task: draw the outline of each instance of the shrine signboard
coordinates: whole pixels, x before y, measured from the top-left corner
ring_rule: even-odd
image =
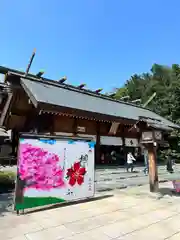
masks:
[[[93,140],[65,138],[41,138],[37,136],[35,138],[22,136],[19,140],[18,159],[18,164],[16,188],[15,199],[15,210],[21,210],[29,208],[51,204],[83,199],[93,197],[94,193],[94,147],[95,143]]]

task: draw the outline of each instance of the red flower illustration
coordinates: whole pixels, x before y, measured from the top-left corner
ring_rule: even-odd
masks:
[[[67,178],[69,179],[69,183],[72,187],[73,186],[77,183],[78,185],[82,185],[82,184],[84,181],[84,176],[86,173],[86,169],[83,167],[81,167],[80,162],[75,162],[73,166],[71,168],[67,169]]]

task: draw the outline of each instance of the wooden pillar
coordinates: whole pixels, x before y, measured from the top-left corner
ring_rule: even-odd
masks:
[[[156,148],[153,144],[153,143],[147,145],[148,154],[149,166],[149,180],[150,188],[150,192],[158,192],[159,187],[158,176],[157,164],[156,155]]]
[[[127,154],[125,148],[126,148],[125,143],[125,138],[126,137],[122,136],[122,146],[124,159],[124,163],[126,166],[127,158]]]
[[[6,121],[8,117],[9,112],[10,113],[12,102],[13,104],[13,94],[11,90],[12,89],[8,89],[8,96],[4,107],[1,114],[0,121],[0,126],[4,126]]]

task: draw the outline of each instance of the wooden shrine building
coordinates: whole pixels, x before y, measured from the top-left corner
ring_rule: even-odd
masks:
[[[0,67],[0,73],[5,74],[4,84],[8,90],[3,104],[1,107],[1,115],[0,122],[7,130],[12,129],[13,133],[13,141],[16,146],[17,142],[17,137],[18,132],[31,132],[55,135],[78,136],[92,136],[96,142],[96,147],[95,154],[96,164],[109,164],[114,163],[111,157],[110,152],[115,150],[119,155],[119,160],[115,163],[120,164],[124,164],[124,155],[129,147],[134,153],[139,151],[139,143],[142,131],[154,129],[158,135],[170,131],[174,128],[180,127],[153,112],[149,110],[133,104],[113,99],[100,93],[100,90],[92,91],[84,89],[82,85],[76,87],[65,83],[64,77],[58,81],[50,80],[42,77],[41,74],[34,75],[21,72],[3,67]]]

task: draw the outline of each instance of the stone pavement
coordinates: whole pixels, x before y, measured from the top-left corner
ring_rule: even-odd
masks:
[[[124,168],[108,168],[96,169],[95,180],[96,192],[108,191],[110,190],[117,189],[121,189],[125,187],[139,186],[140,185],[148,184],[149,180],[148,176],[144,175],[143,171],[144,167],[139,166],[135,166],[135,172],[131,173],[130,171],[128,174]],[[180,164],[176,164],[174,167],[174,172],[173,174],[167,173],[166,168],[166,166],[158,166],[158,170],[159,180],[162,181],[167,181],[176,179],[180,177]]]
[[[47,210],[30,213],[24,215],[16,216],[16,214],[8,213],[4,213],[0,218],[0,239],[5,240],[56,240],[60,239],[69,240],[79,240],[83,239],[90,240],[108,240],[112,239],[127,240],[153,239],[157,240],[161,239],[178,240],[180,239],[180,197],[172,195],[169,189],[172,184],[168,183],[160,185],[161,189],[159,194],[149,194],[149,186],[145,185],[145,186],[121,190],[111,191],[109,196],[103,195],[100,199],[96,200],[67,206],[63,206],[56,208],[52,208]]]
[[[149,180],[149,177],[144,175],[142,171],[144,167],[136,166],[135,168],[135,172],[131,173],[126,173],[125,169],[116,167],[96,169],[95,174],[95,184],[96,194],[101,193],[112,191],[119,189],[122,189],[128,187],[140,186],[143,185],[148,184]],[[170,174],[166,172],[166,167],[164,166],[160,166],[158,167],[159,179],[161,181],[166,181],[174,179],[179,179],[180,175],[180,164],[176,164],[174,168],[175,172],[176,173]],[[12,193],[9,193],[5,194],[0,194],[0,216],[5,212],[9,212],[12,208],[12,204],[14,196],[14,194]],[[16,166],[12,166],[11,168],[6,168],[6,170],[11,170],[9,169],[16,171]]]

